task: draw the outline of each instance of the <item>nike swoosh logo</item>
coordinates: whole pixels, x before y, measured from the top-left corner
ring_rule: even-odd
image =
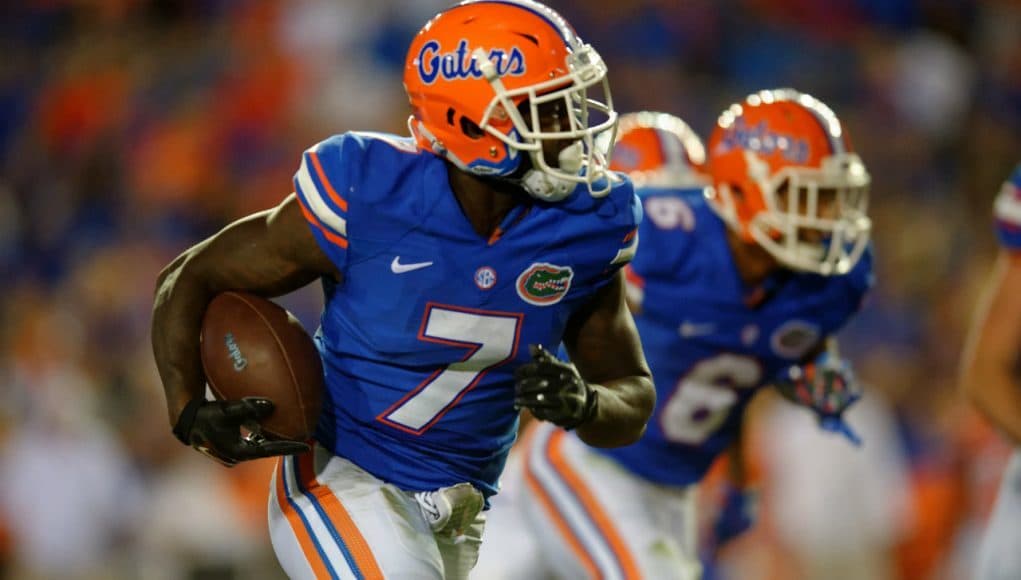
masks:
[[[693,323],[685,320],[679,327],[679,334],[683,337],[687,338],[707,335],[715,333],[715,325],[711,323]]]
[[[416,263],[400,264],[400,256],[396,256],[391,263],[391,271],[396,274],[400,274],[428,267],[433,265],[433,261]]]

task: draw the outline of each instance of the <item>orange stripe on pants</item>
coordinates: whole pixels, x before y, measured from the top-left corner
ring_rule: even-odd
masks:
[[[276,484],[275,489],[278,506],[287,519],[299,543],[300,547],[316,578],[330,578],[331,576],[326,565],[314,544],[310,535],[297,512],[288,501],[284,481],[286,474],[284,467],[284,458],[279,458],[276,476]]]
[[[313,462],[313,453],[309,452],[296,457],[297,473],[307,494],[313,495],[320,504],[340,536],[347,550],[354,560],[358,570],[366,580],[382,580],[384,576],[367,542],[338,498],[328,486],[321,485],[316,478]]]
[[[565,431],[558,429],[552,433],[547,445],[547,455],[551,463],[566,485],[576,496],[581,503],[584,510],[591,518],[600,532],[608,543],[610,548],[620,565],[626,580],[636,580],[641,578],[641,573],[636,561],[603,507],[581,477],[567,461],[563,453],[563,443],[567,435]]]
[[[526,482],[540,502],[548,515],[552,520],[571,550],[588,573],[590,578],[601,579],[601,574],[593,559],[583,547],[580,542],[532,471],[530,464],[530,451],[536,437],[537,427],[528,430],[523,447],[528,455],[524,458],[523,465]]]

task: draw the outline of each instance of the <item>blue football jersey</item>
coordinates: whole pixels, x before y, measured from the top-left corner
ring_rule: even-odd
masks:
[[[1021,250],[1021,164],[1019,164],[1011,176],[1004,184],[995,202],[994,211],[996,222],[996,229],[1002,246],[1011,250]]]
[[[635,318],[657,391],[657,408],[642,439],[636,445],[602,451],[645,479],[668,485],[688,485],[701,479],[715,458],[735,439],[744,410],[755,392],[788,366],[800,362],[825,337],[837,331],[859,307],[872,279],[869,251],[849,274],[835,278],[784,270],[766,281],[757,300],[741,281],[726,238],[726,225],[705,200],[702,190],[640,189],[646,218],[639,229],[641,245],[627,275],[642,308]]]
[[[557,345],[571,315],[594,296],[634,254],[641,206],[629,181],[621,179],[606,197],[594,199],[583,186],[562,202],[522,204],[508,215],[497,235],[487,239],[476,234],[449,186],[447,165],[438,156],[417,150],[411,139],[376,133],[349,133],[329,138],[306,151],[295,179],[296,194],[318,243],[343,275],[342,283],[324,280],[326,303],[316,337],[323,359],[328,391],[316,437],[321,444],[379,478],[406,490],[430,490],[462,482],[474,483],[487,497],[497,492],[497,482],[517,429],[517,413],[513,406],[513,370],[529,358],[528,344]]]

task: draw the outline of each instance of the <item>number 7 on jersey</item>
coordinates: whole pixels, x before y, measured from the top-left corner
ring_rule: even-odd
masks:
[[[466,309],[452,306],[429,303],[426,307],[423,323],[418,336],[420,340],[469,349],[467,356],[460,361],[439,369],[414,389],[377,417],[380,421],[405,432],[420,435],[429,429],[455,404],[482,379],[487,371],[512,359],[516,356],[523,314]]]

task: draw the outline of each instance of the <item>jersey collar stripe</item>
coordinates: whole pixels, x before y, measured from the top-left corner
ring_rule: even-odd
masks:
[[[598,567],[581,543],[579,536],[561,514],[549,493],[533,472],[532,457],[527,457],[523,463],[526,483],[539,501],[548,517],[553,520],[555,526],[571,551],[572,551],[585,570],[589,578],[601,578]],[[537,445],[535,433],[538,429],[531,429],[523,446],[531,454],[538,450],[541,456],[542,445]]]
[[[304,453],[294,463],[295,475],[299,488],[310,500],[323,519],[351,569],[359,579],[382,580],[383,575],[364,537],[339,499],[329,487],[319,484],[314,473],[313,453]]]
[[[286,466],[287,458],[281,458],[274,476],[275,482],[275,493],[277,497],[278,506],[287,519],[316,578],[338,578],[329,561],[322,546],[319,542],[310,523],[291,496]]]
[[[344,214],[348,211],[348,205],[346,200],[339,195],[337,193],[323,171],[318,155],[315,151],[310,151],[308,154],[312,162],[319,180],[323,185],[329,197]]]
[[[298,189],[308,203],[309,207],[322,223],[328,226],[337,233],[343,236],[347,236],[346,225],[346,220],[325,201],[308,170],[308,156],[305,156],[295,177]]]
[[[564,430],[555,429],[547,444],[546,452],[551,464],[575,499],[579,502],[609,546],[626,579],[639,579],[641,575],[637,564],[622,536],[614,525],[612,519],[606,511],[602,504],[582,478],[570,464],[564,454],[563,447],[567,434]]]
[[[348,241],[344,238],[334,233],[324,226],[319,221],[311,211],[307,207],[299,192],[297,200],[305,219],[325,237],[330,242],[344,249],[348,248]]]

